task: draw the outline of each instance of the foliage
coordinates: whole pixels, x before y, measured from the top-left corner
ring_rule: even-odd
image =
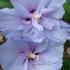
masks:
[[[10,0],[0,0],[0,8],[4,8],[7,7],[11,8],[12,6],[10,2]]]
[[[61,70],[70,70],[70,60],[64,60],[63,65],[64,63],[64,65]]]
[[[64,5],[65,12],[64,19],[66,22],[70,23],[70,3],[68,2],[67,1]]]

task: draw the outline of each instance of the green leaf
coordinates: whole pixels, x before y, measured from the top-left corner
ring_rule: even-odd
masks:
[[[4,7],[12,8],[13,7],[10,2],[10,0],[0,0],[0,8],[6,8]]]
[[[65,12],[64,16],[64,20],[69,23],[70,23],[70,3],[66,2],[64,5]]]

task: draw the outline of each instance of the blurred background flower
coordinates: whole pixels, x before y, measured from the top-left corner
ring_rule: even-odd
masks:
[[[70,70],[70,41],[68,41],[65,43],[65,47],[64,58],[64,64],[61,70]],[[69,23],[70,25],[70,0],[66,0],[68,1],[64,4],[65,13],[63,19],[65,21]],[[0,9],[2,8],[9,7],[7,8],[12,8],[13,7],[10,2],[10,0],[0,0]],[[1,66],[0,65],[0,67],[1,67]],[[0,68],[0,70],[1,70],[1,69]]]

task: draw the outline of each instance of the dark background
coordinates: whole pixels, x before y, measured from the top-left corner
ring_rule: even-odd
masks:
[[[65,44],[65,46],[64,59],[63,66],[61,70],[70,70],[70,56],[67,52],[67,49],[70,48],[70,42],[68,40]],[[68,1],[64,4],[65,13],[63,19],[64,21],[68,22],[69,25],[70,21],[70,0],[66,0]],[[10,2],[10,0],[0,0],[0,8],[6,8],[4,7],[12,8],[13,7]],[[1,70],[1,69],[0,68],[0,70]]]

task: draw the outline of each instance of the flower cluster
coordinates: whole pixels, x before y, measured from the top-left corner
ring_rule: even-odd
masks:
[[[11,4],[15,7],[11,9],[7,8],[5,8],[0,10],[0,63],[3,67],[4,70],[47,70],[58,70],[60,69],[62,65],[63,51],[63,45],[67,39],[70,39],[70,25],[61,20],[64,14],[64,10],[63,5],[65,2],[65,0],[33,0],[11,0]]]

